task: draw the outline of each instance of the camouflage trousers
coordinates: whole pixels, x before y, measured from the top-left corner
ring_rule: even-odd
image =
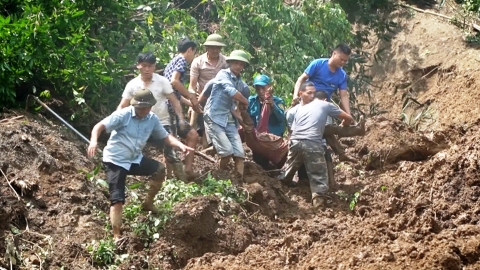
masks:
[[[289,150],[287,160],[284,169],[285,169],[284,173],[280,177],[281,180],[285,182],[291,182],[295,174],[302,165],[305,165],[313,198],[321,195],[327,192],[329,188],[328,183],[327,167],[325,157],[325,149],[321,142],[317,142],[306,140],[291,140],[289,143]]]

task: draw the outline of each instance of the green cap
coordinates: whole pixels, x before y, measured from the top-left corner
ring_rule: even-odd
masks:
[[[230,54],[226,59],[227,63],[229,61],[235,60],[245,62],[246,64],[250,64],[249,63],[250,56],[247,53],[242,50],[235,50],[230,53]]]
[[[151,91],[147,89],[141,89],[143,90],[136,91],[133,96],[133,97],[130,102],[130,106],[131,105],[138,108],[142,108],[151,107],[155,105],[157,101],[156,100]]]
[[[223,42],[223,37],[218,34],[212,34],[208,36],[205,43],[202,45],[207,46],[213,46],[222,47],[226,46]]]

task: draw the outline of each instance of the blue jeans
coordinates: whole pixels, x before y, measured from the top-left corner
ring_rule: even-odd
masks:
[[[228,123],[226,127],[222,127],[211,120],[209,116],[204,116],[204,121],[206,125],[206,132],[208,132],[208,136],[214,147],[218,155],[222,157],[226,157],[231,156],[244,158],[245,156],[243,147],[242,142],[235,123]]]

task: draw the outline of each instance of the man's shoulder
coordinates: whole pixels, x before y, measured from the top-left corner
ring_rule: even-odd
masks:
[[[328,62],[328,58],[316,58],[318,59],[314,59],[311,63],[312,64],[321,65],[325,63],[326,62]]]
[[[137,75],[137,76],[127,82],[126,87],[126,88],[137,84],[140,82],[141,82],[141,75]]]
[[[165,83],[170,84],[170,82],[166,77],[159,74],[158,73],[154,73],[152,78],[154,82],[157,82],[163,84]]]
[[[205,54],[202,54],[194,58],[191,65],[200,64],[207,58],[207,53],[203,53]]]
[[[187,64],[186,60],[184,56],[180,54],[178,54],[173,58],[172,58],[168,64],[167,63],[166,69],[170,67],[172,67],[180,65],[187,65]]]
[[[133,107],[130,105],[128,106],[123,108],[119,110],[114,111],[110,116],[115,116],[119,117],[132,116],[132,111]]]

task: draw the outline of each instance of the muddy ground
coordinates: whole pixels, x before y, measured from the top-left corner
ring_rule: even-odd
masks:
[[[377,80],[383,84],[382,93],[375,92],[374,102],[386,113],[367,112],[367,135],[362,138],[345,138],[341,140],[349,153],[361,160],[356,164],[335,162],[337,188],[331,191],[327,207],[317,213],[311,209],[309,186],[304,184],[291,188],[283,186],[256,165],[247,161],[244,189],[248,191],[249,201],[240,205],[233,203],[225,212],[219,209],[220,201],[213,197],[195,197],[174,206],[174,214],[157,240],[147,246],[126,227],[124,234],[129,236],[121,253],[128,253],[131,257],[119,265],[119,269],[480,269],[479,213],[480,209],[480,119],[477,112],[480,107],[472,103],[480,94],[476,86],[480,71],[474,55],[466,61],[456,63],[451,58],[470,55],[474,49],[466,47],[461,41],[461,33],[453,26],[433,16],[407,13],[398,15],[401,26],[390,45],[390,58],[384,66],[385,74]],[[108,232],[105,228],[105,215],[108,211],[108,198],[104,188],[87,179],[87,172],[91,172],[98,161],[85,158],[87,145],[46,113],[34,115],[21,111],[4,111],[0,120],[0,169],[5,175],[0,175],[0,254],[0,267],[10,269],[10,263],[17,262],[13,269],[102,269],[92,259],[86,248],[91,241],[104,239]],[[400,119],[402,99],[407,92],[415,99],[432,107],[431,119],[410,126]],[[196,158],[196,169],[203,174],[210,172],[217,178],[227,178],[228,174],[219,171],[209,162]],[[446,41],[450,45],[445,62],[440,57]],[[159,159],[158,153],[149,146],[147,153]],[[406,50],[415,53],[415,57],[402,57]],[[415,65],[406,65],[404,59],[416,59]],[[431,31],[441,31],[443,43]],[[414,113],[421,109],[413,107],[404,112]],[[409,87],[398,88],[403,79]],[[359,200],[351,204],[356,193]]]

